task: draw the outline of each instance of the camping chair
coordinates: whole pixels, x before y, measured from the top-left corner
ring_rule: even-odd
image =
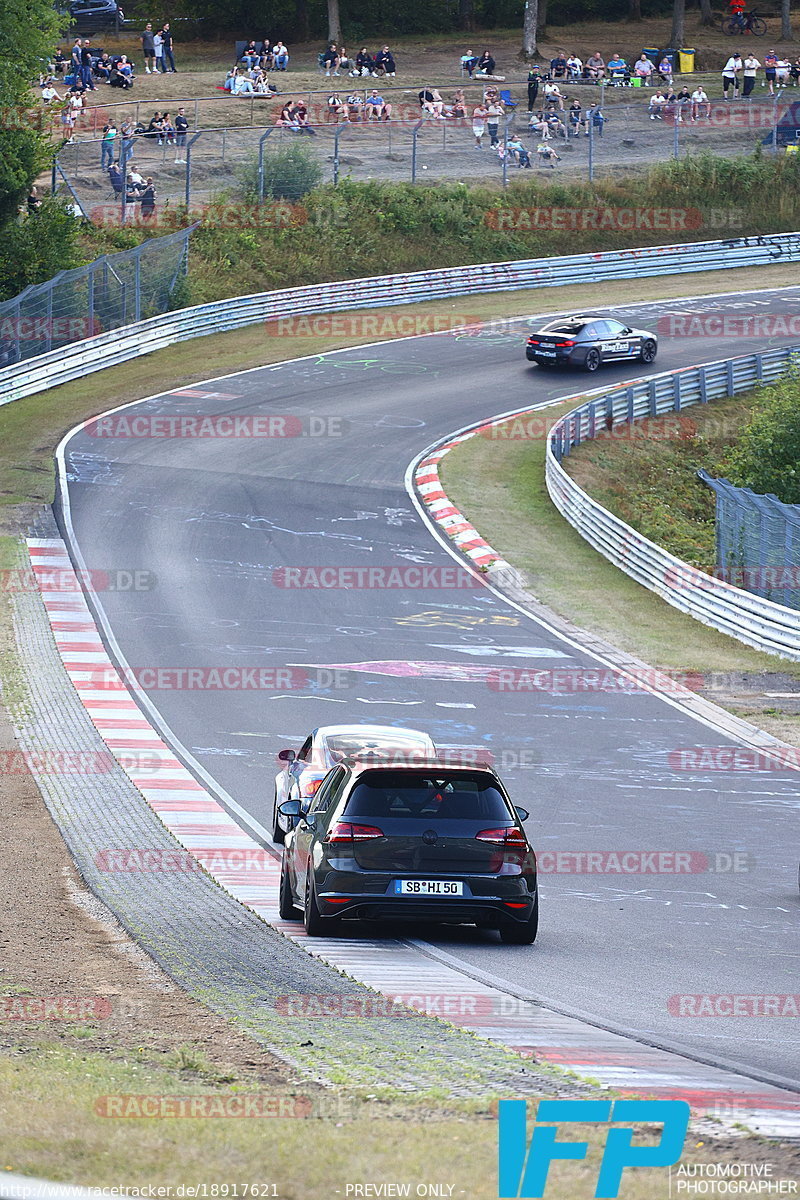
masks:
[[[518,103],[511,98],[510,90],[506,89],[502,89],[499,93],[500,100],[505,108],[513,109],[517,107]]]

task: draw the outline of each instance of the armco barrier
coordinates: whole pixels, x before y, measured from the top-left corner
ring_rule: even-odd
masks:
[[[603,429],[651,416],[681,411],[687,407],[747,390],[760,383],[776,381],[800,356],[800,347],[791,347],[671,372],[620,387],[594,392],[588,401],[555,423],[548,437],[546,460],[546,482],[549,495],[563,516],[592,546],[617,567],[674,606],[706,624],[763,651],[800,662],[800,613],[714,578],[686,564],[640,534],[591,498],[565,471],[561,462],[571,449]]]
[[[763,265],[779,260],[800,260],[800,232],[759,237],[625,250],[594,254],[490,264],[313,285],[234,298],[188,308],[122,328],[0,370],[0,405],[195,337],[231,330],[282,316],[404,304],[483,292],[534,288],[578,282],[583,285],[617,279]]]

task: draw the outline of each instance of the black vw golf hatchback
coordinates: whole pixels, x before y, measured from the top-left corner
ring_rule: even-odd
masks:
[[[331,935],[344,919],[425,921],[475,925],[498,930],[504,942],[528,945],[535,940],[538,923],[538,900],[535,857],[522,826],[528,812],[514,807],[496,773],[488,766],[462,768],[418,761],[387,767],[346,761],[332,769],[310,801],[288,800],[279,809],[292,826],[285,839],[280,882],[280,915],[285,920],[297,919],[301,910],[309,936]]]

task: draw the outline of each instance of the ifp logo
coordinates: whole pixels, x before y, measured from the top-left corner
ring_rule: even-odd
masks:
[[[525,1100],[502,1100],[499,1104],[499,1169],[498,1194],[501,1200],[525,1200],[544,1197],[550,1163],[555,1160],[583,1160],[586,1156],[589,1144],[584,1141],[557,1141],[558,1125],[564,1123],[609,1123],[619,1126],[608,1130],[595,1193],[595,1198],[613,1198],[618,1196],[625,1167],[665,1167],[676,1163],[681,1157],[690,1114],[688,1102],[677,1100],[655,1101],[625,1100],[610,1101],[576,1100],[542,1100],[538,1104],[533,1135],[529,1144],[527,1136],[527,1106]],[[663,1126],[660,1141],[655,1145],[633,1145],[633,1123],[657,1124]]]

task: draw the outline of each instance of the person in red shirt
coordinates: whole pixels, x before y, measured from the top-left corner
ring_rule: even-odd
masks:
[[[744,13],[746,9],[746,0],[729,0],[729,6],[732,18],[737,21],[740,28],[744,31],[746,22],[745,23]]]

